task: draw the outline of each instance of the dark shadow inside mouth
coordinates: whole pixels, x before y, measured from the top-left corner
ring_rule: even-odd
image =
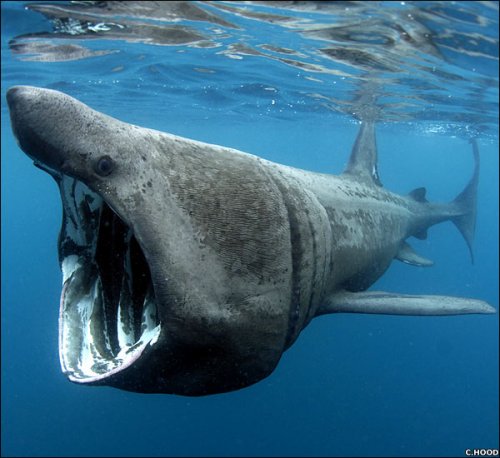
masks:
[[[151,277],[148,265],[139,244],[129,228],[121,219],[107,204],[103,203],[98,231],[98,238],[95,256],[95,260],[102,285],[104,300],[103,313],[112,354],[116,355],[121,349],[117,331],[119,324],[119,304],[128,303],[131,307],[133,325],[130,330],[137,339],[142,333],[142,320],[143,306],[148,289],[151,285]]]
[[[95,258],[99,275],[101,279],[104,301],[103,314],[112,354],[116,355],[119,351],[120,347],[118,340],[117,328],[118,322],[118,309],[120,298],[120,294],[123,282],[124,268],[124,259],[127,248],[127,240],[128,228],[118,216],[112,211],[108,205],[104,203],[101,212],[101,216],[98,231],[98,237]]]
[[[132,293],[134,316],[134,331],[136,336],[140,336],[144,330],[143,327],[141,314],[143,305],[145,301],[146,295],[149,287],[152,287],[151,276],[147,262],[141,249],[135,237],[132,237],[129,245],[131,264],[132,288]]]

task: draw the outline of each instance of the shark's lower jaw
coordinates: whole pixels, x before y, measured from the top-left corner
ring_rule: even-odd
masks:
[[[78,180],[63,175],[56,178],[59,184],[63,206],[63,219],[59,242],[59,254],[63,277],[63,288],[61,296],[59,322],[59,351],[62,370],[73,382],[84,383],[101,382],[131,366],[138,360],[148,345],[153,346],[157,341],[161,328],[159,321],[150,271],[141,248],[132,231],[99,195]]]

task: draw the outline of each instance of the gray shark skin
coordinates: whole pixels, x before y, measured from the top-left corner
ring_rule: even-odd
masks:
[[[424,267],[433,263],[414,252],[406,240],[410,236],[425,238],[428,226],[451,219],[463,235],[470,248],[474,231],[479,160],[476,142],[472,142],[476,165],[470,182],[452,203],[429,203],[422,187],[404,197],[387,191],[381,186],[376,167],[377,157],[374,123],[363,121],[346,170],[339,176],[313,173],[281,165],[242,152],[124,123],[94,110],[62,92],[26,86],[12,87],[7,94],[13,130],[21,149],[41,168],[52,175],[60,187],[64,216],[59,239],[59,256],[63,277],[59,325],[59,350],[62,369],[71,381],[91,385],[108,385],[135,392],[168,393],[195,396],[236,390],[261,380],[274,370],[283,352],[294,343],[302,329],[317,315],[336,312],[436,315],[471,313],[495,313],[495,309],[481,300],[440,296],[420,296],[364,291],[385,272],[393,259]]]

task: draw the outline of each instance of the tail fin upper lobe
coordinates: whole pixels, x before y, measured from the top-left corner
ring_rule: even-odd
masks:
[[[451,203],[455,208],[459,214],[451,218],[451,220],[458,229],[466,241],[471,257],[472,262],[474,262],[472,247],[472,244],[475,230],[476,218],[477,191],[479,178],[479,153],[477,143],[475,139],[471,139],[475,165],[473,174],[469,182],[464,189]]]

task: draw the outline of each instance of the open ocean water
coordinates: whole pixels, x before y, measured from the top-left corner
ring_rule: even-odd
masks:
[[[432,268],[418,268],[395,261],[372,289],[419,294],[443,294],[481,298],[498,308],[498,2],[2,2],[1,158],[2,162],[2,456],[465,456],[467,448],[498,450],[498,314],[439,317],[407,317],[346,314],[326,315],[312,321],[267,379],[240,391],[197,398],[137,394],[106,387],[89,387],[69,383],[61,372],[58,356],[58,311],[61,282],[56,243],[61,221],[61,205],[57,187],[49,175],[38,170],[14,143],[4,94],[11,85],[31,85],[60,90],[119,120],[211,143],[232,147],[284,164],[325,173],[342,173],[357,132],[359,117],[376,106],[380,178],[387,189],[403,194],[424,185],[431,201],[450,201],[461,191],[474,169],[469,138],[477,137],[482,160],[473,265],[460,233],[449,222],[432,227],[426,240],[410,240],[417,253],[436,261]]]

